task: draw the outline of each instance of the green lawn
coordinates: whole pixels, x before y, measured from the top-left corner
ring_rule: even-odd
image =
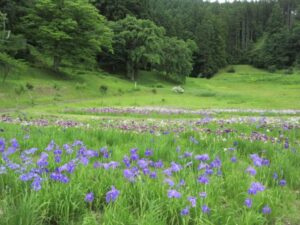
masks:
[[[276,109],[300,109],[300,72],[298,71],[291,75],[287,75],[282,72],[270,73],[245,65],[234,65],[236,73],[225,73],[226,69],[220,72],[213,78],[209,80],[205,79],[188,78],[186,84],[182,86],[186,89],[184,94],[178,94],[172,93],[171,88],[176,85],[160,79],[158,74],[147,72],[141,72],[135,89],[135,84],[119,76],[115,76],[102,72],[91,72],[68,68],[64,70],[64,74],[55,74],[51,72],[39,69],[29,68],[28,70],[11,75],[5,84],[0,83],[0,110],[3,112],[20,110],[33,113],[60,113],[65,107],[76,109],[88,107],[115,106],[166,106],[190,108],[194,109],[211,108]],[[22,93],[17,93],[21,86],[26,86],[27,83],[32,84],[34,87],[32,91],[27,90]],[[108,90],[105,95],[99,90],[101,85],[107,86]]]

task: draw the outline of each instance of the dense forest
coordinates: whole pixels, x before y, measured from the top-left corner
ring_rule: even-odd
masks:
[[[282,0],[238,1],[223,3],[212,3],[198,0],[48,0],[0,0],[0,66],[4,81],[11,72],[28,64],[48,67],[58,72],[63,66],[82,66],[90,69],[100,67],[116,73],[124,73],[129,79],[137,80],[139,70],[154,70],[159,72],[167,78],[179,82],[184,82],[187,76],[203,77],[210,78],[221,68],[229,64],[245,63],[269,70],[284,69],[290,69],[300,64],[300,0]]]

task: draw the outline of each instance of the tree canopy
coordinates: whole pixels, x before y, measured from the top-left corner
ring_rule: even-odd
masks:
[[[282,0],[238,1],[222,3],[197,0],[25,0],[0,0],[0,10],[5,17],[5,31],[10,33],[9,41],[3,38],[2,31],[2,54],[13,59],[23,58],[33,64],[37,57],[30,57],[38,52],[41,58],[52,59],[52,68],[57,71],[62,64],[83,65],[90,67],[94,65],[117,72],[126,73],[128,78],[132,80],[137,80],[139,70],[157,70],[164,76],[183,82],[187,76],[210,78],[220,69],[229,64],[248,63],[261,68],[287,68],[299,65],[299,39],[300,5],[299,0]],[[22,47],[17,43],[23,43]]]
[[[110,47],[112,37],[112,33],[106,23],[105,17],[101,16],[93,6],[84,0],[40,0],[35,2],[34,6],[29,11],[27,15],[23,17],[24,34],[29,41],[39,49],[43,51],[53,58],[53,69],[58,70],[62,60],[66,59],[73,62],[85,62],[90,63],[95,61],[96,54],[101,51],[102,47]]]

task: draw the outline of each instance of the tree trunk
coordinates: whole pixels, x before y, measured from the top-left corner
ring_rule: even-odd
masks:
[[[127,61],[126,65],[127,73],[127,77],[131,79],[133,82],[135,79],[135,70],[132,62],[128,61]]]
[[[53,67],[54,71],[59,71],[60,63],[61,65],[61,59],[62,61],[61,57],[57,56],[54,56],[53,59]]]

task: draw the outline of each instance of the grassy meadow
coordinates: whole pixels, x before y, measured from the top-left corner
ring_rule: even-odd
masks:
[[[14,125],[1,123],[2,132],[1,137],[5,139],[7,146],[11,146],[9,140],[16,138],[19,144],[14,153],[7,155],[10,161],[1,160],[1,164],[7,167],[6,172],[1,168],[0,184],[1,190],[0,224],[22,224],[26,225],[45,224],[140,224],[279,224],[299,224],[300,188],[300,175],[296,172],[300,167],[299,142],[299,128],[284,129],[279,125],[264,125],[259,123],[222,125],[212,123],[200,126],[211,131],[194,132],[192,129],[182,133],[169,131],[159,135],[151,133],[122,132],[115,129],[103,130],[96,127],[82,128],[43,127]],[[24,181],[22,175],[45,168],[38,166],[43,152],[49,155],[47,171],[40,172],[41,180],[41,189],[37,191],[33,190],[35,177]],[[112,185],[119,191],[119,197],[113,202],[106,202],[106,195]],[[249,190],[254,182],[260,182],[266,189],[255,194],[249,194]],[[251,139],[253,132],[268,135],[268,140]],[[53,176],[59,167],[67,180],[54,179]],[[74,171],[68,172],[61,168],[71,162],[75,163]],[[182,195],[177,198],[168,198],[169,190],[176,190]],[[260,166],[250,155],[255,154],[267,162]],[[91,192],[95,195],[91,203],[85,201],[85,195]],[[208,161],[201,161],[197,155],[209,155]],[[135,171],[131,178],[125,175],[125,170]],[[209,179],[208,183],[201,183],[200,177],[203,175]],[[196,197],[196,206],[191,205],[189,197]],[[244,205],[247,198],[252,200],[251,208]],[[262,209],[267,206],[271,208],[271,212],[263,214]],[[182,209],[189,209],[190,215],[182,215]],[[98,154],[91,156],[86,153],[92,149]],[[61,161],[57,161],[57,150],[62,150],[60,154]],[[248,172],[249,168],[255,168],[255,176]],[[130,158],[130,165],[126,165],[125,160],[126,156]],[[113,162],[118,162],[117,167],[107,166]],[[173,169],[171,176],[166,173],[169,168]],[[208,212],[203,210],[204,205],[210,208]],[[49,151],[52,139],[55,143]],[[162,162],[161,167],[152,164]],[[72,144],[81,140],[83,144]],[[219,132],[228,129],[232,132]],[[68,144],[72,152],[64,145]],[[37,148],[33,154],[32,148]],[[220,164],[213,165],[219,160]],[[83,161],[84,156],[88,161]],[[286,183],[280,183],[283,179]]]
[[[98,224],[113,225],[117,224],[132,225],[203,225],[300,225],[300,174],[296,172],[300,166],[300,139],[299,110],[300,71],[288,76],[282,71],[271,73],[244,65],[236,65],[234,73],[227,73],[225,69],[212,79],[187,78],[184,94],[176,94],[171,90],[176,84],[158,78],[154,73],[141,72],[137,84],[102,72],[92,72],[67,69],[59,75],[43,70],[30,68],[23,74],[10,76],[6,83],[0,85],[0,225],[94,225]]]
[[[235,73],[227,73],[225,69],[221,71],[212,79],[205,79],[187,78],[186,82],[183,86],[185,93],[181,95],[172,92],[171,89],[176,85],[161,79],[155,73],[145,72],[141,72],[136,86],[132,82],[101,72],[93,72],[65,69],[64,73],[59,75],[47,71],[30,68],[22,74],[13,74],[6,83],[0,85],[0,97],[1,101],[0,110],[3,112],[21,110],[33,113],[45,112],[58,113],[64,108],[69,108],[73,109],[94,107],[117,106],[121,107],[128,106],[156,106],[188,108],[196,109],[217,108],[267,109],[299,109],[300,105],[299,97],[300,83],[300,72],[295,71],[294,75],[287,75],[282,71],[271,73],[245,65],[238,65],[234,67],[236,71]],[[26,84],[32,85],[32,91],[26,88]],[[101,88],[107,88],[105,92]]]

